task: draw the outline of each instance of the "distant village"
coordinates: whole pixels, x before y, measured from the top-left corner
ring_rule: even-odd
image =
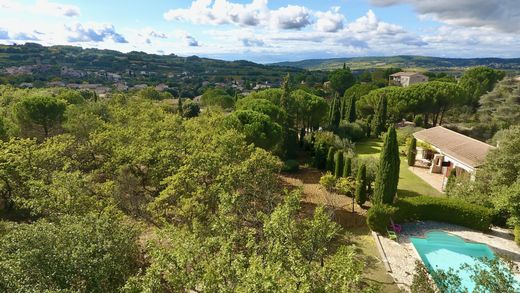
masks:
[[[74,69],[63,65],[60,70],[60,77],[67,79],[100,78],[108,82],[102,83],[90,83],[86,82],[80,83],[69,83],[59,80],[46,82],[45,86],[50,87],[62,87],[66,88],[93,91],[102,96],[112,91],[125,91],[140,90],[152,85],[141,83],[131,85],[126,82],[123,76],[132,77],[140,76],[145,77],[155,76],[158,73],[150,71],[137,71],[127,70],[123,73],[107,72],[103,70],[93,71]],[[280,87],[280,82],[269,82],[271,81],[256,82],[247,87],[244,80],[231,80],[223,82],[216,82],[202,81],[202,87],[206,87],[211,86],[219,88],[231,88],[239,92],[246,94],[250,91],[254,91],[276,87]],[[37,72],[42,73],[52,70],[52,65],[27,65],[25,66],[14,66],[0,69],[0,73],[13,76],[20,75],[31,75]],[[192,79],[194,75],[185,71],[179,74],[175,74],[171,73],[167,75],[168,79],[177,79],[181,81]],[[154,85],[155,89],[160,92],[168,90],[169,86],[162,82]],[[36,86],[30,82],[23,82],[16,85],[21,88],[32,88]]]

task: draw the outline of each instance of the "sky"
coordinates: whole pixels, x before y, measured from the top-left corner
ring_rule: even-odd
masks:
[[[5,44],[32,42],[47,45],[67,45],[123,51],[141,51],[157,54],[193,55],[228,60],[249,60],[262,63],[342,57],[371,56],[416,55],[446,57],[503,57],[507,58],[520,57],[520,0],[287,0],[149,0],[143,1],[125,0],[0,0],[0,43]]]

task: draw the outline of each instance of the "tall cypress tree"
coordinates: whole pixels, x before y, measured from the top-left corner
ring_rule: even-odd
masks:
[[[356,113],[356,107],[355,102],[356,104],[355,96],[351,96],[345,99],[345,110],[344,119],[348,120],[350,123],[355,122],[357,118]]]
[[[326,170],[331,172],[334,171],[334,157],[335,151],[334,147],[329,147],[326,160]]]
[[[316,168],[322,170],[326,168],[326,151],[325,147],[321,144],[315,148],[315,152],[314,165]]]
[[[345,160],[343,171],[343,177],[350,177],[352,174],[352,159],[349,157],[348,156]]]
[[[181,117],[183,114],[183,110],[182,99],[179,95],[177,106],[177,115],[178,113]]]
[[[410,166],[415,166],[416,156],[417,151],[416,150],[416,146],[417,142],[415,137],[412,137],[412,138],[408,147],[407,159],[409,167]]]
[[[336,95],[333,100],[331,105],[330,112],[330,124],[333,129],[338,129],[341,118],[341,103],[337,95]]]
[[[366,165],[363,163],[358,169],[356,183],[355,197],[356,203],[360,206],[361,206],[366,202],[367,198],[367,190],[366,169]]]
[[[334,161],[335,165],[334,172],[335,177],[338,178],[342,176],[343,172],[344,159],[344,155],[343,152],[338,150],[335,154],[334,157]]]
[[[387,118],[387,99],[385,95],[382,95],[379,100],[375,114],[372,120],[372,132],[376,137],[380,135],[385,129],[385,126]]]
[[[395,127],[391,126],[389,129],[384,142],[380,157],[379,169],[376,176],[374,196],[375,204],[381,203],[392,204],[397,191],[397,187],[399,179],[399,168],[400,164],[397,137]]]

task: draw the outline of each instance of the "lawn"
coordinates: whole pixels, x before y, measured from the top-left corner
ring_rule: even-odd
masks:
[[[408,168],[406,157],[401,157],[400,172],[400,177],[398,187],[398,197],[405,197],[422,195],[437,196],[445,196],[426,182],[411,172]],[[377,139],[368,139],[356,143],[355,151],[357,156],[362,157],[373,156],[378,158],[383,144],[381,140]]]

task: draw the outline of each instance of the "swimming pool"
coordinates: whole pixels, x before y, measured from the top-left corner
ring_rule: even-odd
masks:
[[[494,259],[495,255],[487,245],[479,243],[465,242],[462,238],[442,231],[434,231],[426,233],[425,238],[410,237],[411,241],[425,265],[431,273],[432,270],[441,270],[448,271],[449,269],[458,270],[457,274],[461,280],[461,285],[465,287],[470,292],[474,291],[475,285],[471,278],[471,274],[466,271],[459,270],[463,264],[467,264],[472,265],[477,263],[479,258],[485,257],[490,259]]]

